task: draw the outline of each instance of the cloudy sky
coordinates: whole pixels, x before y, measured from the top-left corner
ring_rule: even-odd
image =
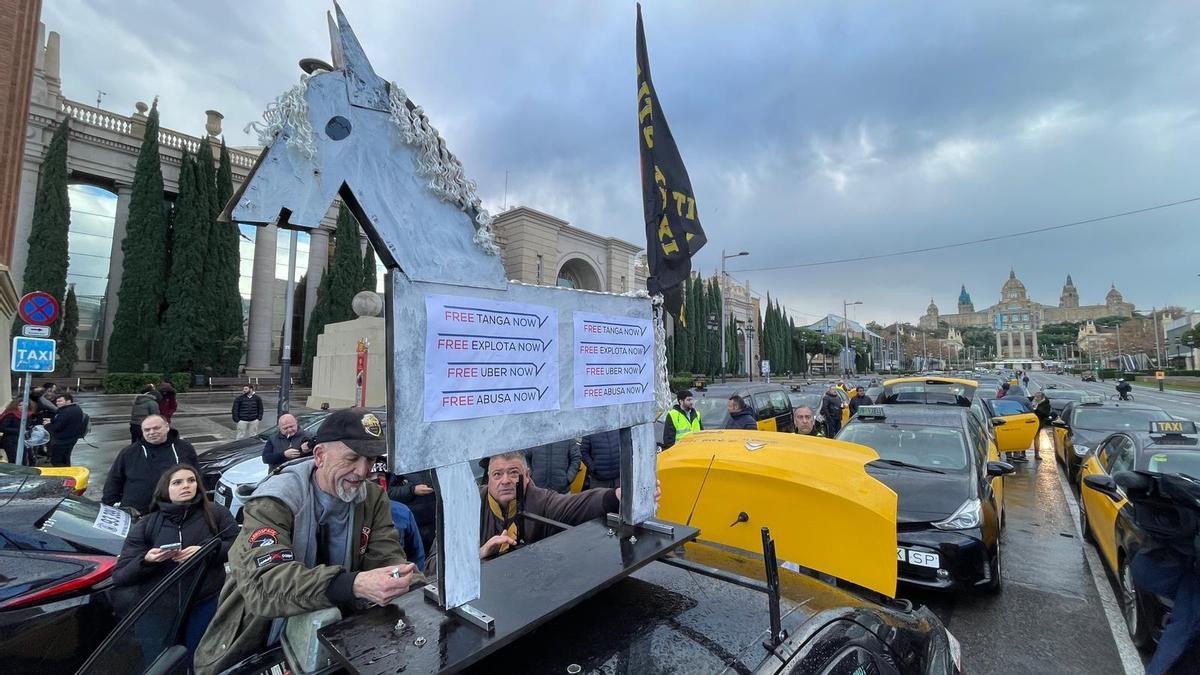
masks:
[[[709,242],[693,263],[708,273],[719,265],[721,248],[752,253],[728,264],[735,277],[780,298],[799,321],[840,310],[843,298],[863,301],[857,319],[916,320],[933,296],[944,313],[952,311],[962,282],[980,308],[993,304],[1012,266],[1037,301],[1056,305],[1065,275],[1072,274],[1084,304],[1101,303],[1111,281],[1139,308],[1168,304],[1197,305],[1200,202],[1038,235],[936,252],[845,264],[762,270],[902,251],[1051,226],[1200,196],[1200,4],[1177,2],[715,2],[648,0],[643,8],[652,69],[660,100],[689,168]],[[633,2],[429,2],[345,0],[344,8],[378,73],[400,84],[425,110],[464,164],[493,212],[507,202],[546,211],[585,229],[644,244],[636,137]],[[135,102],[158,96],[164,126],[199,135],[209,107],[225,113],[225,135],[235,146],[254,143],[242,130],[273,97],[297,81],[299,57],[329,58],[324,1],[168,3],[145,0],[46,0],[42,19],[62,36],[63,85],[68,98],[91,103],[104,90],[103,108],[129,114]]]

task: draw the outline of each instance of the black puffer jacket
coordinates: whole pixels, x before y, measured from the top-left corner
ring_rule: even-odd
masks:
[[[243,394],[237,397],[233,403],[231,412],[234,423],[241,421],[254,421],[263,419],[263,403],[261,398],[256,394],[252,392],[249,394]]]
[[[166,544],[181,543],[182,548],[206,543],[216,535],[222,540],[220,553],[205,577],[197,597],[203,599],[218,594],[225,580],[224,565],[230,548],[238,534],[237,522],[225,507],[214,503],[209,504],[215,523],[215,532],[205,517],[202,501],[207,498],[201,491],[190,503],[182,504],[158,501],[156,510],[137,521],[130,530],[112,576],[115,586],[150,588],[173,570],[179,564],[173,561],[147,563],[144,556],[151,549]]]
[[[428,552],[436,534],[436,505],[437,499],[435,494],[419,495],[415,494],[415,486],[423,484],[433,488],[435,483],[431,469],[403,475],[389,474],[387,478],[387,491],[389,499],[405,504],[412,512],[418,526],[423,543]]]
[[[583,438],[581,445],[582,462],[587,466],[587,471],[589,476],[598,480],[608,481],[617,479],[620,474],[620,433],[616,429],[589,435]]]
[[[726,429],[756,430],[757,428],[754,411],[747,406],[736,412],[731,414],[725,426]]]
[[[172,429],[163,444],[155,445],[143,440],[128,446],[119,452],[105,481],[102,499],[103,504],[113,505],[119,502],[123,506],[132,507],[143,514],[148,511],[157,481],[166,470],[179,463],[197,464],[197,456],[192,444],[180,439],[177,430]]]
[[[580,443],[576,438],[533,447],[525,451],[528,458],[534,484],[560,493],[566,493],[575,479],[581,465]]]

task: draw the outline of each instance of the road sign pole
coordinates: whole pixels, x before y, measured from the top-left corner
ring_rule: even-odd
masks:
[[[20,413],[20,422],[16,457],[18,465],[23,465],[24,461],[25,435],[27,426],[29,402],[31,389],[32,375],[29,371],[25,373],[22,400],[22,405]]]

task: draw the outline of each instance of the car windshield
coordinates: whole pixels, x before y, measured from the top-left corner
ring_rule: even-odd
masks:
[[[883,460],[895,460],[922,467],[943,470],[963,470],[967,468],[967,450],[963,431],[952,428],[870,422],[852,422],[837,436],[838,440],[861,444],[874,449]]]
[[[1192,476],[1200,476],[1200,453],[1193,449],[1185,451],[1170,451],[1162,452],[1158,451],[1150,452],[1146,457],[1146,464],[1144,470],[1151,472],[1163,474],[1186,474]]]
[[[23,500],[16,502],[0,516],[0,547],[59,552],[120,554],[133,519],[124,511],[80,497],[68,496],[59,501]],[[38,508],[37,503],[45,504]]]
[[[700,415],[702,428],[709,429],[716,428],[720,428],[724,426],[724,420],[727,415],[726,402],[729,396],[716,396],[712,397],[697,398],[695,401],[695,407]]]
[[[820,409],[821,395],[814,393],[790,392],[788,396],[793,409],[803,406],[811,408],[814,412]]]
[[[883,386],[883,394],[887,403],[912,403],[962,405],[969,405],[969,400],[974,394],[975,388],[963,384],[946,382],[925,381],[901,382]]]
[[[1043,392],[1050,400],[1063,400],[1079,402],[1086,393],[1082,391],[1045,389]]]
[[[991,403],[992,408],[996,415],[1001,416],[1007,416],[1025,414],[1033,411],[1025,404],[1021,401],[1009,399],[993,399]]]
[[[1139,409],[1129,408],[1105,407],[1092,407],[1084,406],[1076,409],[1072,415],[1071,426],[1082,429],[1110,431],[1120,431],[1131,430],[1141,432],[1148,428],[1149,421],[1174,419],[1162,409],[1144,408]]]

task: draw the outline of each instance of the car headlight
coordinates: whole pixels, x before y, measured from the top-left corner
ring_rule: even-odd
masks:
[[[1076,456],[1081,458],[1085,456],[1090,452],[1090,448],[1088,446],[1075,444],[1077,445],[1073,445]]]
[[[982,521],[982,503],[979,498],[967,499],[950,517],[945,520],[933,523],[934,527],[944,530],[958,530],[978,527]]]

